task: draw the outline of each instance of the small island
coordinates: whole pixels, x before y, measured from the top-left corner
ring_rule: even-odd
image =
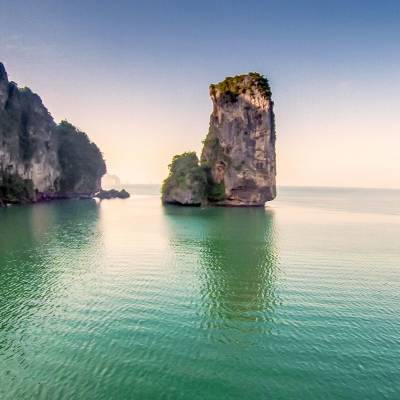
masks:
[[[162,187],[162,203],[188,206],[213,205],[224,206],[264,206],[267,201],[273,200],[276,196],[276,187],[275,122],[271,91],[268,81],[263,75],[255,72],[228,78],[217,84],[210,85],[210,94],[213,104],[213,111],[210,118],[209,130],[206,138],[203,142],[203,149],[199,160],[195,152],[188,152],[174,156],[169,167],[169,175],[165,180]]]
[[[130,197],[130,195],[125,189],[119,190],[113,189],[107,190],[103,190],[103,189],[96,193],[94,197],[95,197],[101,200],[118,198],[121,199],[125,199]]]

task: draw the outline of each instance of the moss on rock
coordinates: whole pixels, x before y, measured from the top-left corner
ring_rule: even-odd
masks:
[[[226,78],[222,81],[216,84],[210,84],[210,90],[212,95],[216,95],[218,93],[227,96],[233,101],[238,95],[248,93],[253,96],[256,90],[265,97],[270,98],[272,94],[270,86],[268,81],[266,77],[256,72],[249,72],[251,73]]]
[[[164,180],[161,191],[163,203],[167,203],[187,205],[199,205],[203,203],[205,199],[205,192],[207,181],[205,170],[199,165],[199,160],[195,152],[186,152],[179,155],[175,155],[169,167],[169,176]]]
[[[169,176],[164,180],[161,191],[163,203],[167,204],[196,205],[201,205],[210,202],[216,202],[225,199],[225,186],[223,181],[218,183],[213,180],[210,167],[207,165],[200,165],[199,160],[195,152],[187,152],[182,154],[174,156],[169,168]]]

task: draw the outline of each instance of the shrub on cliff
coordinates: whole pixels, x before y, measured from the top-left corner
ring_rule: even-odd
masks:
[[[184,152],[186,153],[174,156],[169,167],[169,176],[164,180],[161,191],[162,193],[162,199],[164,203],[172,203],[197,205],[209,202],[216,202],[225,199],[225,187],[224,182],[217,183],[213,180],[210,166],[206,164],[199,165],[199,160],[195,152]]]
[[[252,72],[243,75],[239,75],[232,77],[227,77],[222,81],[216,84],[211,84],[210,86],[211,92],[214,94],[217,90],[224,95],[229,97],[231,101],[235,100],[239,94],[249,92],[252,96],[255,90],[258,90],[264,96],[269,98],[271,95],[271,91],[269,83],[266,77],[256,72]]]
[[[203,170],[205,171],[206,177],[206,181],[205,194],[207,201],[212,203],[224,200],[226,196],[225,191],[225,186],[224,181],[218,182],[220,183],[215,182],[212,176],[211,169],[208,165],[202,165]]]
[[[0,171],[0,201],[7,203],[25,203],[33,201],[35,198],[35,194],[32,180],[28,179],[24,179],[15,174],[10,174],[4,171]]]
[[[204,201],[207,182],[206,174],[204,170],[199,164],[199,160],[195,152],[186,152],[182,154],[174,156],[170,165],[169,166],[169,175],[164,181],[161,189],[163,202],[166,202],[186,204],[200,204]]]
[[[71,193],[76,192],[91,193],[95,192],[99,189],[98,185],[101,178],[106,171],[105,162],[99,149],[95,143],[91,142],[86,134],[75,127],[67,121],[62,121],[56,128],[57,139],[59,144],[58,149],[58,156],[61,169],[61,174],[59,182],[59,188],[62,193]]]

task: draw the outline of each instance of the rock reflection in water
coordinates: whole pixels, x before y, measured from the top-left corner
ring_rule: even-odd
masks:
[[[199,308],[205,328],[230,328],[252,332],[269,331],[272,325],[267,322],[273,319],[275,305],[279,300],[276,290],[277,270],[278,264],[273,212],[262,208],[243,208],[239,209],[223,208],[200,209],[172,207],[165,207],[165,213],[168,218],[171,245],[178,257],[177,263],[186,263],[185,257],[197,257],[197,272],[200,301]]]

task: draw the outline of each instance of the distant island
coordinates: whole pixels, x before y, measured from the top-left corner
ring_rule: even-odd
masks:
[[[91,198],[98,194],[100,198],[120,197],[118,192],[107,193],[101,192],[101,178],[106,172],[106,165],[101,152],[95,143],[91,142],[87,135],[66,121],[56,124],[51,115],[43,104],[41,98],[28,88],[19,88],[16,83],[9,81],[4,65],[0,62],[0,207],[9,204],[28,203],[46,200],[66,198]],[[128,197],[123,192],[122,197]]]
[[[195,152],[188,152],[174,156],[169,167],[169,175],[165,180],[162,187],[162,203],[167,204],[188,205],[197,206],[209,204],[223,206],[264,206],[266,202],[276,198],[276,187],[275,122],[270,87],[268,81],[263,75],[255,72],[228,78],[217,84],[210,85],[210,94],[213,104],[213,111],[210,118],[209,133],[204,141],[200,161]]]

